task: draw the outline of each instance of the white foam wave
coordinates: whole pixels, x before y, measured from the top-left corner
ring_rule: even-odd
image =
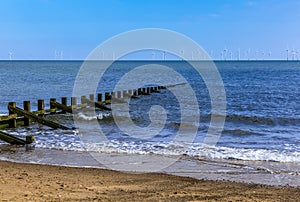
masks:
[[[44,148],[64,150],[81,151],[108,153],[144,154],[142,155],[154,154],[168,156],[178,156],[185,155],[196,158],[219,159],[233,159],[255,161],[265,161],[288,162],[300,163],[300,152],[298,149],[288,150],[289,149],[280,151],[273,149],[247,148],[238,148],[219,146],[210,146],[199,143],[190,143],[188,144],[181,142],[172,143],[168,142],[160,142],[117,140],[109,140],[101,142],[92,142],[95,140],[91,138],[91,142],[82,142],[77,133],[79,131],[73,131],[67,134],[57,134],[52,131],[41,133],[36,130],[35,137],[35,146],[39,148]],[[23,137],[25,133],[19,132],[18,136]],[[290,148],[294,145],[285,145]],[[11,132],[11,134],[15,134],[17,132]]]
[[[111,115],[110,113],[98,113],[98,114],[93,116],[84,114],[80,112],[80,113],[77,114],[78,118],[82,120],[90,121],[98,119],[96,120],[100,120]]]
[[[271,150],[263,149],[253,149],[239,148],[219,147],[211,148],[207,148],[203,147],[205,148],[200,149],[200,151],[197,149],[191,150],[188,155],[197,157],[197,156],[210,158],[217,159],[236,159],[241,160],[262,161],[266,161],[287,162],[300,162],[300,152],[296,151],[292,152],[286,151]]]
[[[128,142],[111,141],[103,143],[89,143],[83,144],[87,151],[95,152],[114,153],[149,154],[154,154],[171,156],[174,155],[187,155],[193,157],[199,157],[211,159],[233,159],[255,161],[265,161],[288,162],[300,162],[300,152],[297,151],[293,152],[261,149],[230,148],[228,147],[213,147],[201,144],[169,144],[161,142],[157,143],[153,143],[149,142],[145,143]]]

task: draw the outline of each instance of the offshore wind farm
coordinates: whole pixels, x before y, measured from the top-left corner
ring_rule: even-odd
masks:
[[[0,5],[1,32],[0,39],[0,183],[0,199],[4,201],[255,201],[298,201],[300,197],[300,53],[299,1],[294,0],[278,1],[280,0],[258,1],[253,0],[199,1],[195,0],[187,1],[159,0],[145,1],[87,1],[1,0]]]
[[[265,49],[261,50],[248,48],[244,49],[239,48],[237,49],[228,49],[226,48],[218,50],[205,50],[212,61],[256,61],[265,60],[272,61],[270,60],[293,61],[300,61],[300,49],[295,48],[282,50],[276,53],[276,56],[273,56],[271,49]],[[116,58],[114,52],[102,52],[98,60],[181,60],[182,57],[186,57],[190,60],[194,60],[196,58],[203,58],[204,61],[208,58],[204,58],[201,51],[196,51],[180,50],[180,55],[175,56],[174,54],[165,51],[153,50],[141,50],[137,55],[133,54],[129,57],[124,56],[123,58]],[[53,56],[51,59],[50,55],[47,59],[38,59],[36,56],[34,60],[83,60],[86,58],[73,58],[72,54],[65,53],[61,50],[54,50]],[[10,60],[8,61],[17,60],[29,60],[31,59],[20,58],[11,51],[7,53],[7,57],[3,56],[1,60]]]

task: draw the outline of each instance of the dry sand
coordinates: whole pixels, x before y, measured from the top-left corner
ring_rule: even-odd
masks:
[[[280,187],[276,187],[244,184],[240,183],[207,181],[162,174],[138,174],[119,172],[101,169],[83,168],[75,168],[56,166],[25,164],[6,162],[0,161],[0,166],[1,170],[0,177],[0,200],[3,201],[300,201],[300,188]]]

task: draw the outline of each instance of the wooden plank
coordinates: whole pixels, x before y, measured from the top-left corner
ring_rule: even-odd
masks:
[[[0,131],[0,139],[8,143],[16,145],[20,145],[31,144],[33,142],[34,138],[34,137],[30,135],[31,136],[26,136],[26,140],[24,140],[9,134],[2,131]]]
[[[97,107],[98,108],[111,111],[111,108],[109,108],[103,105],[98,103],[99,102],[95,102],[91,101],[85,97],[82,97],[83,101],[88,104],[88,105]]]
[[[161,86],[162,89],[171,88],[176,86],[185,85],[188,83],[176,83],[178,84],[174,84],[165,86]]]
[[[112,98],[112,103],[128,103],[122,98]]]
[[[9,121],[10,120],[6,120],[4,121],[0,121],[0,130],[3,129],[9,128],[9,123],[8,125]],[[19,126],[23,126],[24,124],[24,118],[22,117],[17,117],[16,120],[17,124],[17,128]]]
[[[25,117],[28,118],[32,119],[34,121],[39,123],[50,127],[56,129],[60,129],[69,130],[72,128],[69,128],[60,124],[47,120],[42,117],[37,116],[33,113],[25,111],[17,107],[14,107],[9,105],[9,110],[15,113]]]
[[[43,116],[47,114],[45,113],[56,112],[57,110],[55,107],[54,109],[40,110],[36,111],[32,111],[31,113],[41,116]]]
[[[55,107],[64,111],[65,112],[72,113],[72,107],[67,106],[59,103],[57,102],[51,101],[51,105]]]
[[[12,115],[8,115],[0,116],[0,121],[6,121],[10,119],[14,119],[12,118],[16,119],[17,118],[17,114],[10,114]]]

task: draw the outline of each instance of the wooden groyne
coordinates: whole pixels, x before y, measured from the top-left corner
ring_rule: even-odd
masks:
[[[90,106],[109,111],[112,109],[108,106],[112,103],[119,103],[126,102],[126,99],[131,98],[137,98],[143,95],[149,95],[152,93],[156,93],[160,92],[160,89],[165,89],[167,86],[152,86],[154,87],[149,87],[113,92],[106,92],[103,94],[101,93],[97,94],[96,99],[94,94],[90,94],[89,96],[80,96],[80,103],[77,103],[78,99],[77,97],[71,97],[69,100],[71,101],[68,106],[68,99],[65,97],[61,98],[61,102],[58,102],[56,98],[51,98],[49,102],[49,109],[45,109],[45,101],[41,99],[37,101],[37,111],[31,111],[31,106],[30,101],[23,101],[23,108],[17,107],[16,102],[8,102],[8,115],[0,116],[0,129],[11,128],[15,128],[19,126],[28,126],[32,123],[38,123],[50,127],[54,129],[71,130],[76,128],[70,128],[61,124],[48,120],[44,117],[50,115],[66,113],[76,113],[80,108],[84,108]],[[7,142],[11,144],[16,144],[20,145],[29,144],[33,142],[33,136],[26,137],[26,140],[23,140],[0,130],[0,139]]]
[[[17,107],[14,107],[11,105],[8,106],[9,111],[16,114],[24,117],[24,125],[28,126],[31,120],[35,122],[40,123],[40,124],[48,126],[55,129],[61,129],[66,130],[71,129],[67,127],[60,124],[56,123],[52,121],[46,120],[45,118],[41,117],[38,116],[33,113],[22,109]],[[11,120],[10,122],[14,128],[16,125],[16,124],[14,120]],[[15,103],[11,103],[9,104],[13,104]]]
[[[24,140],[9,134],[2,131],[0,131],[0,139],[11,144],[17,145],[21,145],[30,144],[34,141],[34,136],[30,135],[26,136],[26,139]]]

